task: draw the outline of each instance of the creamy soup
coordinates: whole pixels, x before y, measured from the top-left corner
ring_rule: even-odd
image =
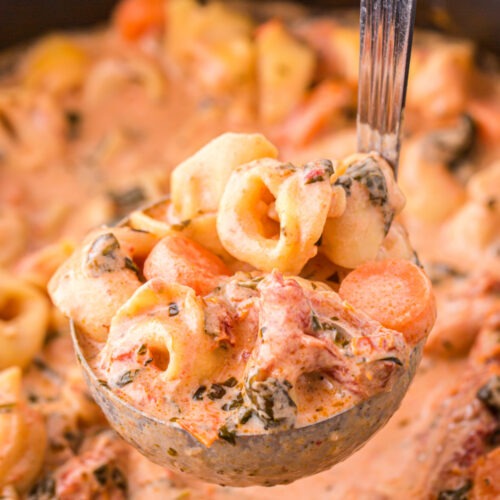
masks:
[[[486,65],[471,42],[417,33],[412,58],[398,183],[407,203],[386,238],[385,251],[405,252],[406,231],[434,285],[438,315],[427,342],[422,365],[400,409],[391,420],[361,451],[331,470],[284,487],[237,489],[209,485],[150,463],[112,431],[90,397],[74,357],[67,322],[47,298],[47,283],[86,233],[104,223],[113,224],[140,206],[169,194],[171,170],[218,135],[228,131],[264,134],[280,151],[279,159],[299,166],[316,159],[340,159],[356,152],[354,120],[358,53],[357,30],[335,19],[301,16],[293,22],[256,21],[216,2],[200,5],[188,0],[125,0],[107,27],[84,33],[50,35],[21,50],[2,73],[0,85],[0,431],[0,484],[4,498],[297,498],[353,499],[446,498],[498,498],[500,456],[498,446],[500,227],[500,82],[495,65]],[[350,265],[333,266],[322,251],[303,270],[319,282],[341,281]],[[187,238],[204,231],[204,225],[188,226],[184,214],[175,223],[184,224]],[[227,376],[213,381],[232,383]],[[316,406],[314,399],[302,406]]]

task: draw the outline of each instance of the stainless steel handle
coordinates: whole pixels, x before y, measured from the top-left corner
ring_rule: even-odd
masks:
[[[392,164],[396,175],[399,155],[400,131],[405,98],[416,5],[416,0],[361,0],[360,23],[360,56],[357,125],[358,150],[362,152],[377,151]]]

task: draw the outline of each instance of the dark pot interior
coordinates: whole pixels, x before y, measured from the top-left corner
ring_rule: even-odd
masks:
[[[0,49],[55,29],[63,29],[88,26],[107,20],[117,0],[0,0]],[[500,0],[418,0],[417,19],[418,25],[441,30],[451,34],[472,38],[481,45],[500,54]],[[327,9],[351,7],[355,8],[359,6],[359,0],[302,0],[303,4]]]

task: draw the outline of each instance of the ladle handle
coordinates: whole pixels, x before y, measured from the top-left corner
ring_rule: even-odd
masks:
[[[398,162],[400,141],[399,137],[405,98],[416,5],[416,0],[361,0],[360,21],[360,56],[357,125],[358,151],[362,152],[377,151],[391,164],[396,175]]]

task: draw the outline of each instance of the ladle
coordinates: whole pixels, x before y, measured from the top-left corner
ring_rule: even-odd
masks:
[[[219,439],[210,447],[206,447],[173,422],[158,419],[127,403],[99,381],[88,364],[84,338],[72,323],[72,335],[77,355],[93,397],[103,410],[111,425],[122,437],[155,463],[194,475],[204,480],[220,484],[238,486],[283,484],[322,471],[345,459],[359,448],[380,428],[386,423],[399,406],[413,377],[421,357],[422,344],[417,345],[412,351],[407,369],[403,370],[390,391],[380,393],[348,409],[312,425],[280,432],[236,436],[234,445]],[[415,5],[415,0],[361,0],[361,37],[358,127],[359,147],[361,151],[378,150],[396,169],[399,147],[399,131],[404,100]]]

